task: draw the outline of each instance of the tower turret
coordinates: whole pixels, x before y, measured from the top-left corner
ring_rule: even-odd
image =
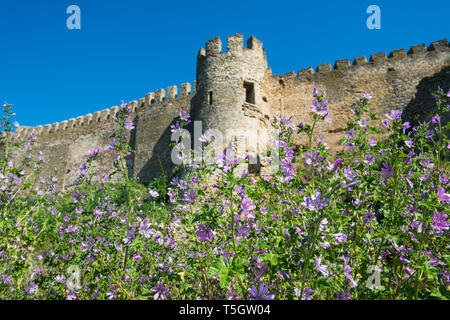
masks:
[[[261,42],[253,36],[248,39],[246,49],[243,43],[243,35],[238,34],[228,37],[226,52],[222,52],[222,43],[219,37],[209,40],[206,44],[206,49],[200,49],[197,60],[197,119],[202,119],[203,131],[211,130],[220,130],[223,140],[216,140],[215,150],[231,148],[241,158],[249,154],[253,163],[248,169],[252,171],[260,171],[258,155],[266,151],[268,137],[268,121],[264,116],[268,107],[262,85],[267,69],[266,55]]]

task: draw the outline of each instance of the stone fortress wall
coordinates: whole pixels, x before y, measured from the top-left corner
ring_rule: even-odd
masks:
[[[148,93],[145,97],[128,103],[132,109],[131,119],[136,126],[129,134],[129,143],[136,152],[130,161],[133,165],[129,172],[131,176],[138,177],[145,184],[161,174],[160,162],[169,177],[175,168],[171,160],[171,138],[170,125],[176,122],[181,111],[189,112],[194,120],[202,120],[203,131],[208,129],[244,131],[246,136],[239,134],[229,137],[225,134],[224,147],[232,146],[239,155],[249,153],[256,158],[265,148],[269,138],[270,122],[274,116],[293,116],[294,123],[310,121],[310,109],[313,87],[326,91],[332,123],[321,125],[317,131],[334,150],[338,149],[337,142],[344,134],[344,129],[351,113],[348,107],[356,97],[368,91],[372,94],[375,111],[381,116],[393,109],[403,109],[405,116],[412,119],[423,118],[423,111],[433,107],[432,91],[439,85],[447,90],[450,86],[450,48],[447,39],[431,43],[428,47],[424,44],[411,47],[407,53],[405,49],[394,50],[386,57],[386,53],[377,53],[370,56],[369,62],[365,56],[354,58],[352,66],[348,59],[336,61],[333,66],[329,63],[319,64],[316,69],[310,68],[281,75],[273,75],[267,64],[266,54],[261,41],[253,37],[249,38],[245,48],[242,34],[228,37],[226,50],[222,50],[222,42],[218,37],[206,42],[206,49],[200,49],[197,59],[197,79],[193,84],[187,83]],[[60,187],[66,188],[73,184],[77,170],[87,157],[89,149],[100,147],[107,150],[111,134],[118,128],[112,118],[119,109],[115,107],[57,123],[34,127],[18,127],[15,134],[15,140],[28,139],[32,131],[37,137],[35,150],[41,150],[48,161],[47,174],[55,167],[58,171]],[[112,152],[103,152],[100,161],[100,170],[107,172],[112,170]],[[264,173],[264,165],[251,168],[256,173]],[[25,156],[19,152],[16,157]],[[299,138],[297,143],[305,143]]]

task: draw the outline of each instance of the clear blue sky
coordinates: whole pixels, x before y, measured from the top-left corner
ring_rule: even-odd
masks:
[[[315,68],[318,64],[347,58],[351,60],[357,56],[403,48],[422,43],[430,43],[450,36],[450,0],[405,1],[346,0],[334,1],[233,0],[219,1],[172,0],[168,1],[120,0],[39,0],[0,0],[0,100],[14,104],[19,124],[33,126],[56,122],[90,113],[142,97],[148,92],[195,80],[195,66],[197,51],[210,39],[218,35],[226,45],[226,36],[242,33],[245,39],[253,35],[263,41],[273,74],[282,74],[311,66]],[[70,30],[66,28],[67,8],[72,3],[81,8],[81,30]],[[366,9],[371,3],[381,7],[381,30],[368,30]]]

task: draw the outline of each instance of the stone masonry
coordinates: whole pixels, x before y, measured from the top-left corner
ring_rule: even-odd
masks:
[[[431,93],[439,85],[447,91],[450,86],[450,48],[447,39],[431,43],[428,47],[424,44],[412,46],[407,53],[405,49],[394,50],[387,57],[384,52],[372,54],[368,61],[365,56],[354,58],[353,63],[346,59],[330,63],[319,64],[316,69],[309,68],[283,75],[273,75],[267,64],[266,54],[261,41],[251,36],[244,47],[243,35],[238,34],[228,37],[226,51],[219,37],[209,40],[199,52],[197,58],[197,81],[154,91],[136,101],[129,102],[135,127],[129,134],[129,142],[135,151],[129,162],[132,166],[130,174],[146,184],[161,174],[161,163],[166,175],[171,176],[175,167],[171,159],[171,136],[170,125],[179,120],[179,113],[185,111],[191,114],[192,120],[201,120],[203,132],[217,130],[223,134],[220,149],[231,147],[241,156],[249,153],[257,163],[250,169],[255,173],[264,173],[264,160],[259,155],[265,150],[270,137],[271,121],[274,116],[293,116],[294,123],[309,122],[313,87],[326,92],[332,123],[321,125],[317,130],[317,135],[323,136],[334,151],[340,148],[336,143],[344,136],[347,120],[352,116],[348,106],[366,91],[372,94],[375,111],[381,116],[393,109],[403,109],[405,117],[413,121],[425,117],[423,111],[434,107]],[[48,161],[47,174],[56,167],[58,171],[60,187],[64,189],[73,184],[77,170],[87,157],[89,149],[100,147],[107,150],[111,134],[118,129],[113,119],[118,107],[107,109],[73,119],[43,126],[31,127],[22,126],[17,128],[14,140],[28,140],[32,131],[37,137],[35,150],[41,150]],[[105,172],[112,170],[113,153],[108,151],[102,154],[98,168]],[[16,158],[24,155],[16,151]],[[298,144],[306,142],[299,139]]]

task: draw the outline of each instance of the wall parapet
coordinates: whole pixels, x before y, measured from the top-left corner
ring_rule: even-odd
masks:
[[[258,51],[265,55],[262,41],[253,36],[249,37],[246,43],[248,47],[244,47],[244,39],[243,34],[235,34],[235,35],[227,37],[227,46],[226,51],[222,53],[222,42],[220,37],[218,36],[206,42],[205,48],[200,48],[198,55],[198,59],[206,57],[212,57],[224,55],[229,54],[238,54],[249,50]]]
[[[351,65],[349,59],[345,59],[337,60],[332,64],[328,62],[317,65],[316,69],[310,67],[299,70],[297,73],[296,79],[305,79],[310,80],[313,75],[322,74],[334,71],[348,71],[363,65],[371,65],[375,66],[392,61],[398,61],[409,58],[426,54],[433,51],[441,52],[450,51],[450,45],[447,39],[442,39],[431,43],[428,47],[424,44],[414,45],[407,51],[403,48],[391,51],[387,56],[385,52],[374,53],[370,55],[369,60],[364,56],[355,57]],[[286,80],[292,78],[292,71],[282,75],[274,75],[274,77],[280,77]]]
[[[112,121],[113,117],[116,115],[120,108],[119,106],[113,106],[113,107],[84,115],[54,123],[53,124],[39,125],[35,127],[27,126],[18,126],[13,136],[19,139],[23,139],[30,138],[31,133],[37,136],[51,134],[60,133],[64,131],[79,128],[87,128],[103,122]],[[149,92],[142,98],[128,102],[129,107],[131,108],[132,114],[136,113],[140,108],[149,107],[157,103],[172,102],[176,102],[177,99],[183,99],[196,93],[196,84],[194,80],[193,84],[187,82],[183,83],[178,86],[171,86],[165,89],[159,89],[153,92]]]

